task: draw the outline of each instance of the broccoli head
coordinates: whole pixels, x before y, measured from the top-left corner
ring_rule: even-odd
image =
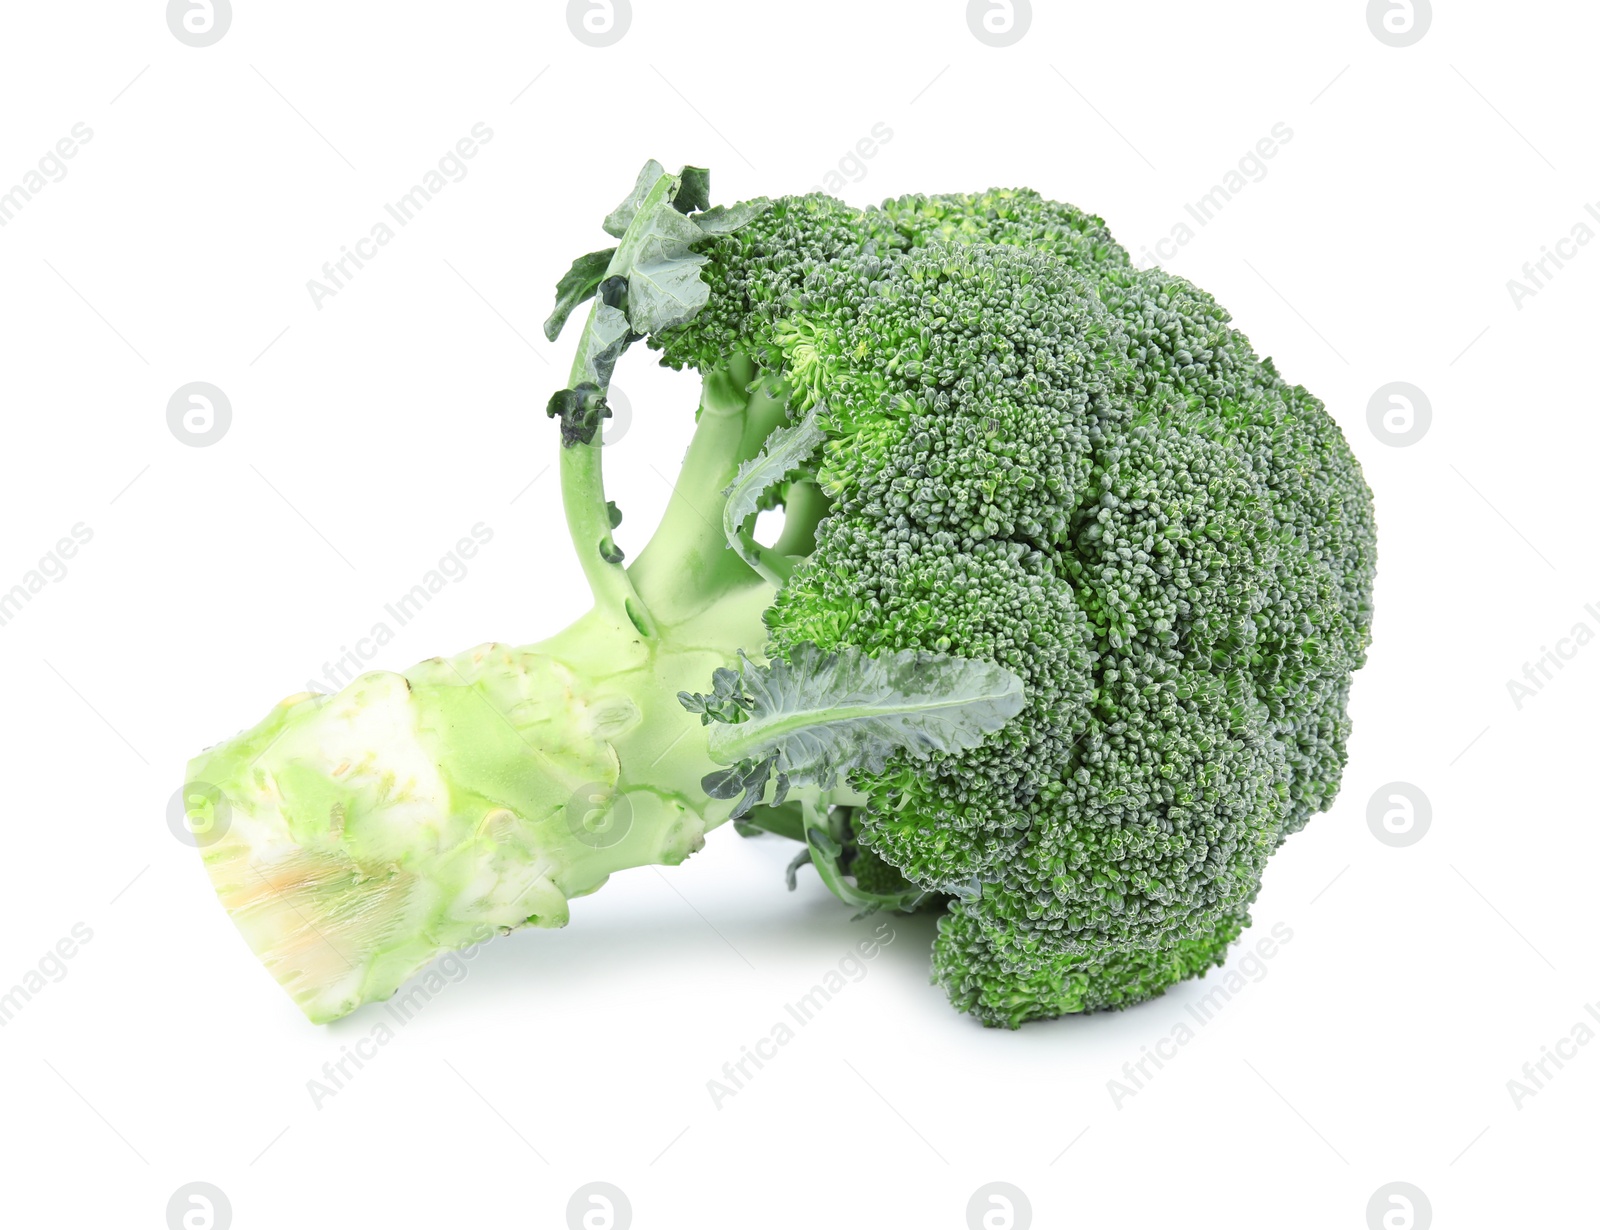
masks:
[[[368,868],[350,831],[353,816],[394,816],[394,799],[342,795],[337,829],[312,805],[286,809],[282,781],[305,787],[307,751],[318,735],[285,736],[282,713],[191,771],[250,817],[242,836],[207,851],[214,872],[267,850],[327,861],[344,897],[291,903],[357,952],[337,988],[290,985],[315,1018],[388,994],[425,954],[460,941],[471,923],[559,925],[566,903],[623,866],[678,861],[718,822],[790,839],[831,890],[855,908],[939,911],[932,971],[955,1005],[990,1026],[1131,1005],[1218,964],[1246,926],[1270,853],[1334,799],[1345,760],[1349,682],[1368,649],[1376,543],[1371,494],[1337,425],[1311,394],[1284,381],[1208,294],[1161,270],[1136,270],[1099,218],[1025,190],[897,199],[861,211],[819,194],[710,209],[705,172],[648,165],[607,225],[618,245],[578,259],[559,287],[549,334],[592,298],[570,379],[548,408],[561,421],[563,498],[575,547],[596,599],[595,612],[542,646],[489,653],[451,680],[429,663],[403,677],[428,688],[377,689],[392,707],[438,707],[446,684],[475,693],[482,706],[450,699],[457,722],[422,739],[439,778],[428,847],[397,835],[382,845],[436,915],[370,936],[339,929]],[[625,568],[599,466],[606,390],[619,355],[640,340],[703,379],[702,407],[671,506],[637,561]],[[562,700],[506,706],[507,683],[483,678],[500,662],[555,680]],[[564,789],[598,781],[584,815],[629,828],[615,843],[587,846]],[[266,961],[282,963],[294,924],[235,913]],[[781,507],[784,529],[770,545],[755,539],[755,515]],[[531,754],[521,755],[478,709],[513,720]],[[300,719],[308,730],[355,702],[340,693]],[[321,753],[314,774],[338,776],[343,747]],[[443,815],[460,830],[449,858],[438,848]],[[364,773],[385,770],[385,751],[368,749]],[[478,811],[495,814],[501,835],[485,838]]]

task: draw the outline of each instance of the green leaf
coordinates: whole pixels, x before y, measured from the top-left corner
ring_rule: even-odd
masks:
[[[693,252],[690,245],[702,236],[698,228],[666,199],[660,199],[644,213],[636,214],[623,251],[628,263],[628,315],[634,332],[644,334],[686,322],[709,300],[709,287],[699,274],[708,257]]]
[[[740,654],[739,686],[749,711],[736,724],[716,719],[708,731],[708,749],[714,762],[735,767],[719,785],[731,795],[735,780],[747,799],[759,795],[774,771],[781,784],[833,788],[841,774],[881,771],[890,755],[901,751],[919,759],[970,748],[1017,716],[1024,702],[1022,680],[997,663],[906,650],[872,659],[853,647],[829,654],[809,643],[796,646],[788,657],[761,667]]]
[[[787,889],[792,892],[796,890],[798,885],[797,875],[799,868],[812,862],[812,854],[810,848],[806,847],[801,849],[788,864],[785,870],[785,880]]]
[[[769,198],[761,197],[729,206],[719,206],[696,215],[692,220],[705,235],[718,235],[730,233],[742,227],[771,208],[773,203]]]
[[[605,230],[622,239],[612,261],[627,282],[626,311],[633,333],[645,335],[686,323],[708,302],[710,291],[700,272],[708,257],[695,251],[692,246],[710,235],[725,234],[737,229],[772,206],[766,199],[709,211],[709,172],[702,168],[684,167],[678,176],[671,175],[652,159],[642,169],[629,196],[605,219]]]
[[[569,448],[591,443],[596,432],[611,412],[606,402],[604,388],[589,382],[582,382],[574,388],[558,390],[547,402],[547,416],[559,419],[563,447]]]
[[[583,339],[583,361],[586,378],[602,388],[608,387],[616,361],[625,348],[631,335],[627,315],[621,310],[603,303],[597,307]]]
[[[604,228],[622,241],[614,248],[591,253],[575,261],[557,285],[556,306],[545,326],[546,337],[554,342],[574,308],[598,294],[599,302],[579,343],[581,379],[606,388],[618,357],[634,339],[686,323],[707,304],[711,292],[700,272],[709,258],[693,249],[706,235],[728,233],[771,206],[766,200],[709,211],[709,171],[689,166],[674,176],[652,159],[643,166],[629,195],[605,220]]]
[[[799,803],[790,803],[780,807],[765,806],[758,808],[746,819],[740,822],[742,828],[749,830],[748,835],[766,833],[804,844],[804,811]]]
[[[708,258],[694,255],[689,246],[703,237],[702,233],[692,220],[676,210],[669,200],[663,198],[635,218],[623,252],[630,264],[636,267],[693,257],[701,264]]]
[[[614,247],[590,253],[576,259],[557,284],[555,308],[543,327],[546,338],[553,342],[557,339],[572,311],[595,294],[616,251]]]
[[[715,772],[704,777],[701,784],[708,797],[725,800],[738,797],[739,801],[729,817],[736,821],[748,815],[761,800],[774,763],[774,758],[770,756],[760,762],[744,762],[732,768]]]
[[[728,543],[753,568],[765,575],[769,572],[761,558],[760,548],[744,533],[745,522],[761,509],[763,497],[790,473],[800,468],[823,441],[825,435],[817,420],[826,407],[820,402],[811,408],[800,422],[775,429],[757,456],[741,465],[732,484],[725,490],[724,529]]]
[[[685,165],[680,171],[680,185],[673,196],[673,205],[682,213],[687,214],[706,209],[710,207],[710,173],[708,169]]]
[[[666,174],[665,169],[652,158],[644,164],[629,195],[604,221],[603,228],[607,233],[619,238],[623,237],[639,208],[661,177]]]
[[[918,909],[932,894],[907,880],[898,889],[878,890],[863,888],[856,867],[863,854],[851,820],[855,809],[850,807],[829,807],[825,801],[806,801],[802,806],[806,852],[823,883],[841,900],[858,908],[857,918],[885,909],[910,913]]]
[[[741,690],[739,671],[719,666],[713,673],[713,691],[709,694],[678,692],[677,697],[680,703],[688,712],[701,715],[703,726],[713,722],[736,723],[742,721],[751,703]]]
[[[707,257],[691,256],[686,258],[659,261],[633,269],[629,278],[629,319],[634,332],[647,334],[686,323],[709,301],[710,290],[699,272]]]

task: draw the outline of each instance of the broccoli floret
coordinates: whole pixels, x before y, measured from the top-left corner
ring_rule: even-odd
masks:
[[[569,902],[626,867],[682,861],[718,823],[799,842],[790,881],[806,864],[855,909],[940,911],[932,972],[957,1007],[992,1025],[1133,1005],[1220,963],[1245,926],[1271,852],[1333,800],[1344,764],[1350,679],[1368,648],[1376,540],[1370,492],[1338,427],[1314,397],[1280,378],[1206,293],[1160,270],[1136,270],[1099,218],[1025,190],[903,198],[861,211],[819,194],[707,209],[707,174],[649,164],[606,225],[618,245],[577,259],[558,288],[552,340],[571,311],[592,298],[569,381],[548,403],[560,426],[563,502],[596,609],[566,632],[526,650],[492,646],[395,675],[366,675],[335,697],[294,697],[258,728],[195,761],[191,794],[234,819],[203,851],[219,892],[257,951],[315,1020],[385,996],[430,955],[495,928],[566,923]],[[607,389],[617,360],[640,339],[704,381],[696,430],[664,521],[631,565],[613,538],[621,519],[600,475]],[[776,543],[756,542],[750,521],[781,506],[785,525]]]
[[[1224,917],[1206,934],[1159,949],[1108,950],[1088,958],[1032,953],[1022,961],[1009,961],[997,956],[984,933],[973,925],[971,914],[958,902],[939,922],[933,960],[936,979],[947,988],[952,1004],[988,1025],[1015,1028],[1030,1020],[1127,1007],[1162,994],[1173,983],[1202,974],[1226,960],[1227,950],[1249,923],[1248,915]]]
[[[1157,269],[1135,270],[1099,219],[1025,191],[995,191],[977,195],[910,197],[886,203],[874,228],[912,246],[949,242],[1013,244],[1051,253],[1095,281],[1098,298],[1129,333],[1134,387],[1140,408],[1170,419],[1175,403],[1206,418],[1208,432],[1225,444],[1224,462],[1254,474],[1264,488],[1261,511],[1276,542],[1277,583],[1239,587],[1261,605],[1237,650],[1256,659],[1250,675],[1294,767],[1288,832],[1298,831],[1313,814],[1329,806],[1343,767],[1349,674],[1365,662],[1376,539],[1371,493],[1338,427],[1312,395],[1281,380],[1270,360],[1259,359],[1213,298],[1184,280]],[[1191,644],[1234,646],[1232,640],[1209,641],[1204,627],[1194,628]],[[1203,620],[1218,608],[1209,601],[1200,608]]]
[[[864,214],[829,196],[814,194],[777,200],[755,218],[731,233],[714,235],[695,245],[705,260],[702,272],[712,291],[706,306],[687,322],[651,335],[647,344],[661,351],[663,364],[705,372],[719,369],[731,355],[742,354],[764,361],[771,351],[773,326],[789,314],[789,302],[817,266],[857,254],[873,242]]]
[[[1254,899],[1262,867],[1281,836],[1289,768],[1232,641],[1242,641],[1278,559],[1261,485],[1240,462],[1216,416],[1189,409],[1176,389],[1145,389],[1129,372],[1127,335],[1082,279],[1043,252],[977,243],[915,248],[885,269],[870,261],[817,271],[780,334],[804,341],[831,436],[818,477],[836,496],[812,555],[781,591],[769,617],[779,654],[800,643],[961,651],[1004,664],[1023,678],[1028,700],[1019,722],[977,748],[927,764],[894,763],[882,778],[857,777],[869,799],[862,840],[912,880],[935,891],[977,878],[982,896],[956,907],[997,953],[1092,960],[1109,951],[1159,951],[1190,940]],[[1142,987],[1179,964],[1137,966]]]
[[[970,243],[1005,244],[1048,253],[1080,273],[1132,268],[1127,253],[1113,239],[1103,220],[1065,203],[1048,201],[1032,190],[1021,189],[932,196],[910,195],[886,202],[880,209],[866,211],[870,232],[896,247]]]

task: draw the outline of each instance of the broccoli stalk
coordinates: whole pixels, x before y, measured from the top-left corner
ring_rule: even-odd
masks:
[[[565,925],[569,899],[592,892],[625,867],[676,864],[701,847],[704,833],[729,819],[735,803],[706,797],[700,781],[712,768],[704,725],[681,705],[677,692],[734,663],[741,646],[760,644],[771,588],[724,547],[720,560],[679,539],[675,550],[657,549],[658,572],[639,567],[641,587],[660,607],[643,605],[626,573],[596,573],[595,608],[557,636],[525,649],[491,644],[394,673],[365,674],[334,696],[301,693],[280,703],[257,727],[196,758],[187,773],[197,808],[220,795],[227,814],[202,852],[212,883],[250,945],[313,1021],[333,1020],[369,1000],[383,999],[434,956],[512,927]],[[744,409],[723,405],[701,438],[743,429]]]
[[[638,563],[626,570],[611,535],[618,518],[603,489],[601,428],[612,366],[627,335],[615,331],[616,298],[601,296],[580,335],[569,385],[550,401],[561,420],[560,468],[564,516],[596,606],[575,624],[543,643],[521,648],[492,644],[395,673],[367,673],[334,697],[303,694],[282,701],[258,727],[195,759],[188,774],[197,806],[220,793],[229,814],[202,854],[218,893],[254,950],[314,1022],[335,1019],[368,1000],[385,998],[433,956],[514,926],[563,926],[571,898],[592,892],[622,868],[682,862],[733,809],[733,801],[708,799],[698,787],[710,767],[704,725],[677,700],[678,691],[735,662],[739,648],[760,644],[772,587],[728,549],[720,531],[720,494],[781,414],[781,400],[742,389],[754,373],[746,361],[707,378],[695,435],[662,525]],[[624,275],[676,177],[661,174],[650,188],[600,280]]]
[[[202,853],[215,888],[252,947],[313,1021],[332,1020],[368,1000],[385,998],[433,956],[514,926],[563,926],[570,899],[594,891],[616,870],[650,864],[677,864],[700,846],[704,832],[727,819],[733,804],[705,798],[698,785],[708,766],[702,729],[675,699],[679,683],[707,675],[733,652],[709,647],[714,635],[735,643],[757,630],[761,600],[731,600],[700,626],[708,646],[684,646],[665,638],[648,648],[600,607],[544,644],[519,649],[495,644],[419,664],[404,673],[370,672],[333,696],[302,694],[282,702],[258,727],[196,758],[189,770],[192,794],[204,783],[226,798],[227,818]]]

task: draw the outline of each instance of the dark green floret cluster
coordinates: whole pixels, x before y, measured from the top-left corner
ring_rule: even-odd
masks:
[[[667,362],[711,371],[739,352],[786,389],[791,418],[817,407],[825,440],[803,473],[831,502],[766,616],[775,657],[799,645],[960,653],[1005,665],[1025,682],[1022,714],[977,747],[924,761],[899,756],[876,775],[856,775],[861,843],[910,882],[950,898],[935,950],[935,974],[958,1006],[995,1025],[1140,1001],[1219,962],[1247,919],[1268,855],[1334,798],[1345,759],[1347,687],[1367,648],[1376,542],[1370,493],[1337,426],[1312,395],[1283,381],[1206,293],[1160,270],[1136,270],[1099,219],[1024,190],[904,199],[859,212],[818,196],[781,201],[740,231],[706,243],[710,303],[695,319],[655,340]]]

